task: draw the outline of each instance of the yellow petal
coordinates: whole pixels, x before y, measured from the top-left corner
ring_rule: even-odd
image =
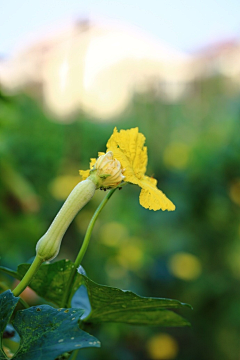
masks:
[[[132,166],[127,157],[119,148],[111,148],[110,152],[111,150],[115,159],[116,158],[119,162],[120,162],[122,167],[124,170],[124,172],[123,173],[127,182],[136,183],[137,179],[134,173]]]
[[[134,173],[135,173],[137,177],[140,177],[146,173],[146,169],[148,160],[147,151],[147,147],[145,146],[143,146],[145,142],[145,138],[142,133],[138,134],[137,145],[136,153],[135,158],[133,164]]]
[[[163,192],[156,187],[157,182],[155,179],[145,176],[143,180],[139,181],[139,186],[142,188],[139,199],[140,204],[145,208],[156,211],[157,210],[168,210],[170,211],[175,210],[175,205],[167,198]]]
[[[96,158],[91,158],[90,160],[90,164],[89,165],[90,169],[94,166],[96,162]]]
[[[124,174],[126,181],[132,182],[132,176],[135,176],[139,179],[143,177],[146,171],[147,161],[147,149],[144,145],[145,139],[144,135],[138,132],[138,128],[135,128],[127,130],[120,130],[119,133],[115,127],[114,131],[107,144],[107,149],[113,152],[115,158],[119,160],[121,164],[123,169],[125,169]]]
[[[82,178],[82,180],[86,180],[89,176],[90,174],[90,170],[94,165],[96,162],[96,158],[91,158],[90,161],[89,165],[90,169],[88,170],[79,170],[79,173]]]
[[[90,170],[84,170],[86,171],[82,170],[79,170],[79,171],[80,176],[81,174],[82,180],[86,180],[90,174]]]
[[[103,156],[101,155],[105,155],[105,152],[98,152],[98,157]],[[96,160],[96,159],[95,158],[95,160]]]

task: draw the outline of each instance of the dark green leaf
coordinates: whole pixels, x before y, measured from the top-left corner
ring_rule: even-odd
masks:
[[[62,296],[66,287],[70,274],[73,264],[70,260],[62,260],[54,263],[46,263],[42,265],[33,279],[30,286],[38,295],[51,302],[55,304],[59,307],[61,306]],[[19,277],[23,277],[30,266],[30,264],[20,264],[17,271]]]
[[[18,272],[15,271],[6,267],[0,266],[0,271],[1,271],[19,280],[21,279],[21,277],[18,273]]]
[[[78,321],[84,311],[80,309],[55,309],[48,305],[42,305],[37,307],[32,307],[25,310],[18,311],[14,320],[13,325],[18,332],[21,338],[21,342],[19,350],[13,358],[17,360],[52,360],[63,353],[77,349],[87,347],[99,347],[100,345],[99,341],[95,338],[79,328]]]
[[[10,321],[10,319],[19,299],[20,298],[14,297],[14,296],[10,290],[8,290],[1,294],[0,295],[0,359],[7,359],[6,355],[5,354],[2,349],[2,339],[3,333],[7,325]]]
[[[157,298],[151,298],[141,297],[129,291],[124,291],[119,289],[97,284],[85,276],[78,273],[75,279],[71,298],[79,287],[83,284],[87,289],[92,311],[89,316],[83,320],[90,322],[122,322],[130,324],[141,325],[166,326],[184,326],[189,325],[188,321],[169,309],[176,309],[189,306],[176,300]],[[43,264],[35,277],[31,283],[31,287],[41,296],[59,306],[60,306],[62,295],[66,286],[73,264],[71,261],[62,260],[51,264]],[[18,273],[23,277],[29,266],[28,264],[23,264],[18,267]]]
[[[79,319],[83,314],[84,310],[80,309],[55,309],[47,305],[41,305],[18,311],[12,323],[15,329],[18,333],[21,339],[20,345],[19,349],[12,359],[19,360],[52,360],[63,353],[77,349],[87,347],[99,347],[100,343],[97,339],[80,329],[78,323]],[[12,292],[9,290],[0,295],[0,324],[1,340],[3,332],[10,321],[13,312],[19,299],[13,296]],[[0,346],[0,360],[4,360],[8,359]]]
[[[129,291],[124,291],[119,289],[97,284],[88,278],[82,275],[81,284],[84,284],[88,290],[88,294],[92,310],[90,314],[84,321],[91,322],[120,322],[135,325],[167,326],[183,326],[190,325],[188,321],[187,321],[177,314],[167,309],[175,309],[187,306],[189,306],[178,301],[169,299],[141,297]]]

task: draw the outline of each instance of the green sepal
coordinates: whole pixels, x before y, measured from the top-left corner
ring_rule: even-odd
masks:
[[[113,175],[109,174],[102,174],[98,176],[100,177],[100,178],[104,180],[109,177]]]

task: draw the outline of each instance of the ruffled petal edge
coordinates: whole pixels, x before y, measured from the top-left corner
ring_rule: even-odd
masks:
[[[139,201],[142,206],[147,209],[156,211],[159,210],[164,210],[173,211],[175,210],[175,206],[166,196],[163,192],[156,187],[157,182],[155,179],[145,176],[143,180],[139,181],[139,184],[142,189],[141,190],[139,198]]]

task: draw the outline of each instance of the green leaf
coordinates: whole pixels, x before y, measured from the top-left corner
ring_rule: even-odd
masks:
[[[59,307],[61,306],[62,297],[72,269],[73,263],[69,260],[63,260],[53,263],[48,263],[42,264],[37,273],[31,282],[30,286],[38,295],[51,302]],[[17,273],[21,280],[30,266],[30,264],[22,264],[18,266]]]
[[[81,275],[81,285],[84,284],[88,291],[88,295],[92,310],[89,315],[83,321],[96,323],[101,322],[118,322],[136,325],[167,326],[183,326],[190,325],[189,322],[174,312],[167,309],[175,309],[187,306],[190,306],[175,300],[160,298],[142,297],[137,295],[130,291],[124,291],[117,288],[110,287],[97,284],[85,276]]]
[[[42,305],[29,308],[29,309],[18,311],[14,320],[13,325],[21,337],[20,349],[13,358],[17,360],[43,360],[52,360],[63,353],[77,349],[87,347],[99,347],[100,345],[99,341],[95,338],[79,328],[78,321],[84,311],[81,309],[55,309],[48,305]]]
[[[1,271],[19,280],[21,279],[21,277],[18,273],[18,272],[15,271],[6,267],[0,266],[0,271]]]
[[[17,312],[15,317],[12,323],[15,329],[18,333],[21,339],[20,346],[17,352],[12,359],[21,360],[52,360],[63,353],[77,349],[87,347],[99,347],[100,343],[97,339],[80,329],[78,323],[79,319],[85,311],[81,309],[55,309],[48,305],[41,305],[22,310]],[[14,309],[19,299],[14,296],[11,291],[6,291],[0,295],[0,323],[1,339],[4,330],[12,315]],[[8,359],[0,347],[0,359],[4,360]]]
[[[190,325],[188,321],[169,309],[176,309],[190,306],[175,300],[160,298],[148,298],[139,296],[129,291],[124,291],[119,289],[97,284],[82,274],[77,273],[72,291],[71,298],[79,287],[83,285],[87,288],[88,295],[91,307],[91,313],[83,320],[87,322],[120,322],[137,325],[168,326],[183,326]],[[60,307],[62,296],[70,274],[73,264],[71,261],[62,260],[51,264],[43,264],[40,268],[37,274],[31,283],[32,289],[47,300],[54,303]],[[18,273],[23,277],[29,266],[28,264],[23,264],[18,267]]]
[[[10,319],[19,299],[20,298],[14,297],[14,296],[10,290],[8,290],[1,294],[0,295],[0,359],[8,359],[2,349],[2,339],[3,333],[7,325],[10,321]]]

